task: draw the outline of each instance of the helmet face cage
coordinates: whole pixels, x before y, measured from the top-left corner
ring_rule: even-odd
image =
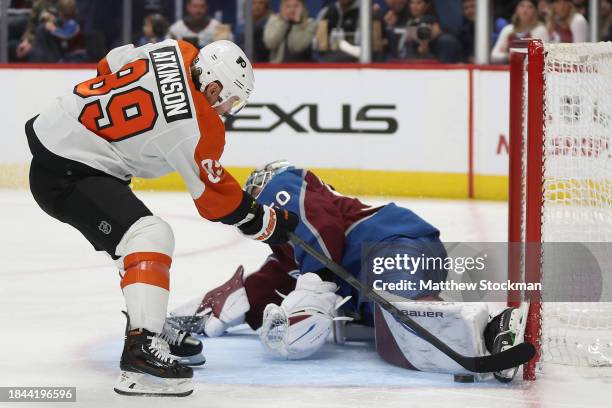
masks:
[[[283,172],[292,166],[287,160],[279,160],[267,164],[262,168],[257,169],[251,173],[245,184],[244,188],[246,192],[252,195],[256,198],[267,184],[274,176]],[[254,189],[259,187],[260,191],[256,194],[254,194]]]
[[[234,92],[229,88],[226,92],[224,88],[219,97],[219,101],[212,106],[216,108],[223,105],[229,103],[230,105],[227,110],[227,113],[231,115],[235,115],[247,104],[247,100],[241,98]]]
[[[243,86],[242,83],[237,80],[232,81],[222,72],[218,72],[215,68],[210,69],[216,74],[216,79],[223,87],[219,97],[219,101],[212,106],[215,107],[221,106],[227,103],[231,103],[228,107],[227,113],[233,115],[239,112],[246,104],[250,95],[250,91]]]

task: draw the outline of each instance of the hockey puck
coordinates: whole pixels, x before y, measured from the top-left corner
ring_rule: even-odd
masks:
[[[454,377],[454,382],[465,383],[471,383],[475,382],[475,379],[474,375],[468,374],[455,374]]]

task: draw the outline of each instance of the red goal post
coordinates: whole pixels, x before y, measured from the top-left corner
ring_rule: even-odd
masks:
[[[509,141],[509,186],[508,239],[509,243],[541,243],[541,219],[543,165],[542,165],[544,86],[543,68],[544,64],[544,48],[541,40],[521,40],[513,43],[510,59],[510,118]],[[529,316],[524,340],[535,345],[537,353],[533,360],[526,364],[523,369],[525,379],[535,380],[535,366],[540,357],[540,299],[530,299]],[[510,246],[509,267],[510,280],[515,282],[530,281],[540,282],[539,268],[533,269],[531,279],[527,279],[526,264],[539,264],[539,254],[529,254],[537,258],[528,263],[524,246]],[[512,294],[510,305],[517,307],[519,303],[515,300],[518,295]]]

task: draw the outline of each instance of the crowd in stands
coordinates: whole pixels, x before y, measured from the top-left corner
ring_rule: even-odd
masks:
[[[134,0],[132,14],[133,42],[136,46],[169,38],[182,39],[200,48],[213,41],[223,39],[234,41],[244,47],[245,29],[240,7],[247,1],[251,1],[254,31],[253,46],[253,60],[260,63],[315,62],[357,62],[360,52],[360,20],[359,0],[184,0],[185,9],[182,18],[174,21],[175,1],[161,0]],[[41,63],[98,61],[109,49],[122,44],[121,0],[90,1],[84,0],[13,0],[9,17],[9,61]],[[372,49],[374,61],[464,63],[473,62],[476,12],[476,0],[372,0]],[[589,39],[588,0],[492,0],[494,16],[491,61],[495,63],[507,63],[510,43],[515,39],[538,38],[546,42],[583,42]],[[601,40],[612,39],[612,0],[601,0]]]

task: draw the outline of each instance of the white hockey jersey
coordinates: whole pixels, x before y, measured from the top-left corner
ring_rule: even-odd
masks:
[[[243,197],[241,186],[219,163],[225,145],[225,128],[221,119],[194,84],[190,74],[190,65],[198,55],[198,49],[184,41],[166,40],[156,44],[148,44],[138,48],[128,45],[113,49],[98,65],[98,76],[76,85],[71,93],[58,98],[34,120],[34,129],[41,143],[50,151],[60,156],[80,162],[118,178],[128,180],[133,177],[155,178],[177,170],[186,182],[200,214],[206,219],[217,219],[225,217],[238,207]]]

